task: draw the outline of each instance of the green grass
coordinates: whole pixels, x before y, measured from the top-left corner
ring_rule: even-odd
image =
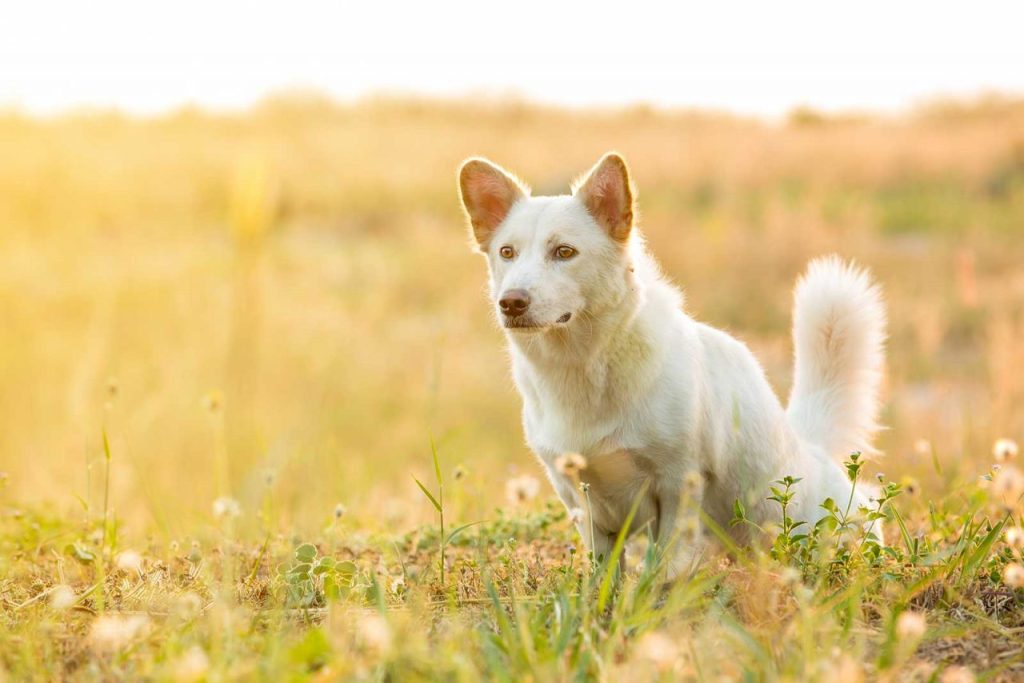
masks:
[[[1019,503],[994,499],[1010,479],[986,482],[997,437],[1024,439],[1024,101],[925,109],[896,117],[830,117],[804,112],[778,124],[681,111],[563,111],[509,103],[375,101],[349,105],[284,97],[235,115],[188,111],[143,119],[86,113],[43,120],[0,112],[0,493],[0,680],[345,680],[680,680],[930,680],[959,665],[992,679],[1021,677],[1022,595],[1002,575],[1022,558],[1009,543],[1021,521]],[[455,190],[454,169],[467,154],[487,154],[544,191],[565,191],[570,180],[611,147],[626,155],[639,188],[641,227],[666,274],[685,290],[688,312],[748,343],[782,398],[791,380],[790,311],[792,285],[810,258],[834,251],[868,266],[884,289],[890,324],[879,458],[857,474],[886,493],[887,550],[858,535],[857,512],[834,500],[827,524],[813,530],[795,520],[768,530],[755,549],[713,548],[695,577],[663,589],[654,553],[641,538],[627,548],[627,572],[619,577],[593,565],[545,483],[536,498],[507,496],[541,471],[526,449],[502,340],[484,298],[485,265],[470,249]],[[778,502],[801,482],[780,483]]]
[[[714,543],[697,574],[668,586],[662,580],[659,551],[642,538],[635,542],[624,573],[617,572],[620,541],[608,563],[595,564],[585,555],[560,506],[553,502],[495,518],[454,534],[429,524],[400,535],[362,535],[330,525],[314,538],[288,538],[265,529],[262,543],[236,539],[234,510],[222,505],[204,536],[165,543],[120,537],[116,520],[103,510],[74,521],[31,510],[8,509],[2,525],[3,621],[0,631],[0,663],[12,680],[583,680],[854,680],[858,677],[926,680],[964,674],[964,666],[981,678],[1009,679],[1024,672],[1024,590],[1007,586],[1006,568],[1024,561],[1018,539],[1022,493],[1011,465],[977,480],[958,482],[943,499],[924,500],[884,481],[873,510],[854,511],[842,502],[823,502],[830,514],[812,528],[784,512],[797,479],[780,480],[770,496],[782,510],[781,523],[747,550]],[[872,520],[886,521],[892,545],[881,545],[864,528]],[[851,477],[862,477],[856,457],[849,465]],[[132,539],[141,558],[125,550]],[[735,523],[745,523],[739,505]]]

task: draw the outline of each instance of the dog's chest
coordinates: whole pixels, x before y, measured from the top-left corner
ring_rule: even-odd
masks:
[[[519,383],[524,400],[524,427],[528,443],[534,451],[546,459],[568,452],[578,452],[586,456],[601,455],[621,449],[642,446],[630,432],[629,403],[609,400],[608,392],[596,390],[592,393],[558,386],[549,381]]]
[[[622,449],[587,459],[587,467],[580,472],[580,479],[587,487],[587,495],[595,524],[601,529],[609,533],[616,533],[625,522],[633,505],[637,503],[637,510],[630,529],[635,530],[656,521],[657,508],[652,489],[652,472],[645,458],[629,450]]]

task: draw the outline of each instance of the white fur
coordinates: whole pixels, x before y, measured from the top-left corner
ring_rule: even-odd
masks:
[[[820,444],[832,455],[844,456],[854,451],[873,452],[870,442],[871,435],[877,430],[877,398],[884,358],[885,313],[879,288],[872,283],[867,272],[846,264],[835,256],[814,261],[797,284],[794,307],[795,378],[787,412],[796,431],[807,440]]]
[[[644,490],[632,530],[650,526],[659,545],[671,549],[670,575],[682,573],[699,557],[700,540],[680,538],[680,520],[687,516],[690,529],[699,511],[742,543],[749,539],[746,525],[730,528],[734,500],[742,501],[751,520],[759,523],[777,518],[778,506],[765,500],[771,482],[786,475],[801,477],[790,516],[811,522],[821,517],[820,503],[829,496],[842,508],[851,497],[851,485],[838,460],[854,448],[867,449],[873,432],[884,335],[884,310],[867,274],[833,258],[814,261],[797,288],[795,320],[796,382],[787,414],[748,347],[723,332],[693,320],[683,311],[681,293],[664,280],[635,227],[625,243],[614,240],[588,212],[579,196],[535,197],[523,194],[481,248],[488,257],[491,291],[499,321],[497,302],[508,289],[525,289],[531,296],[532,329],[506,329],[515,383],[523,399],[523,422],[527,443],[542,461],[557,492],[568,508],[589,508],[575,481],[557,470],[556,459],[567,451],[583,454],[588,464],[579,476],[588,484],[594,536],[584,521],[579,530],[596,555],[607,554],[636,497]],[[550,250],[561,243],[574,247],[579,253],[569,261],[553,260]],[[503,259],[498,251],[506,245],[516,248],[515,259]],[[854,508],[869,502],[859,487],[853,498]],[[557,322],[568,312],[569,322]]]

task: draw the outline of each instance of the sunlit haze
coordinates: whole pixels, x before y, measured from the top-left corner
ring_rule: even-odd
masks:
[[[1019,36],[1024,10],[1013,3],[786,3],[660,3],[647,1],[606,5],[545,2],[510,3],[500,12],[487,3],[303,2],[273,4],[184,0],[179,2],[15,3],[6,8],[0,30],[0,104],[43,114],[78,108],[115,107],[148,114],[192,103],[224,110],[245,107],[275,91],[298,88],[321,91],[342,101],[379,93],[436,96],[513,96],[571,106],[645,104],[715,108],[772,116],[802,104],[826,110],[853,109],[896,110],[939,96],[971,97],[990,91],[1024,93],[1024,43]]]

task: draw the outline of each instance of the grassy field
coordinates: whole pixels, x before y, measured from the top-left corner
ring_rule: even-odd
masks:
[[[654,110],[564,111],[514,103],[372,101],[348,107],[297,94],[275,98],[242,115],[214,115],[191,109],[149,120],[86,113],[42,120],[0,112],[0,679],[19,680],[822,680],[1015,680],[1024,675],[1023,473],[1010,440],[1024,441],[1024,100],[936,103],[897,117],[825,116],[805,110],[773,124],[718,114]],[[857,476],[888,492],[876,511],[890,519],[892,547],[880,548],[853,532],[855,511],[837,509],[826,526],[769,529],[761,549],[720,548],[692,580],[662,587],[655,556],[642,539],[628,547],[625,576],[592,564],[523,441],[502,339],[484,298],[484,262],[471,252],[455,189],[455,168],[466,155],[484,154],[521,174],[540,193],[558,192],[609,148],[626,156],[639,186],[642,228],[667,274],[684,288],[690,313],[743,339],[758,354],[781,397],[789,391],[790,289],[808,259],[835,250],[871,268],[884,288],[891,321],[881,458],[858,465]],[[414,476],[442,503],[444,522]]]

